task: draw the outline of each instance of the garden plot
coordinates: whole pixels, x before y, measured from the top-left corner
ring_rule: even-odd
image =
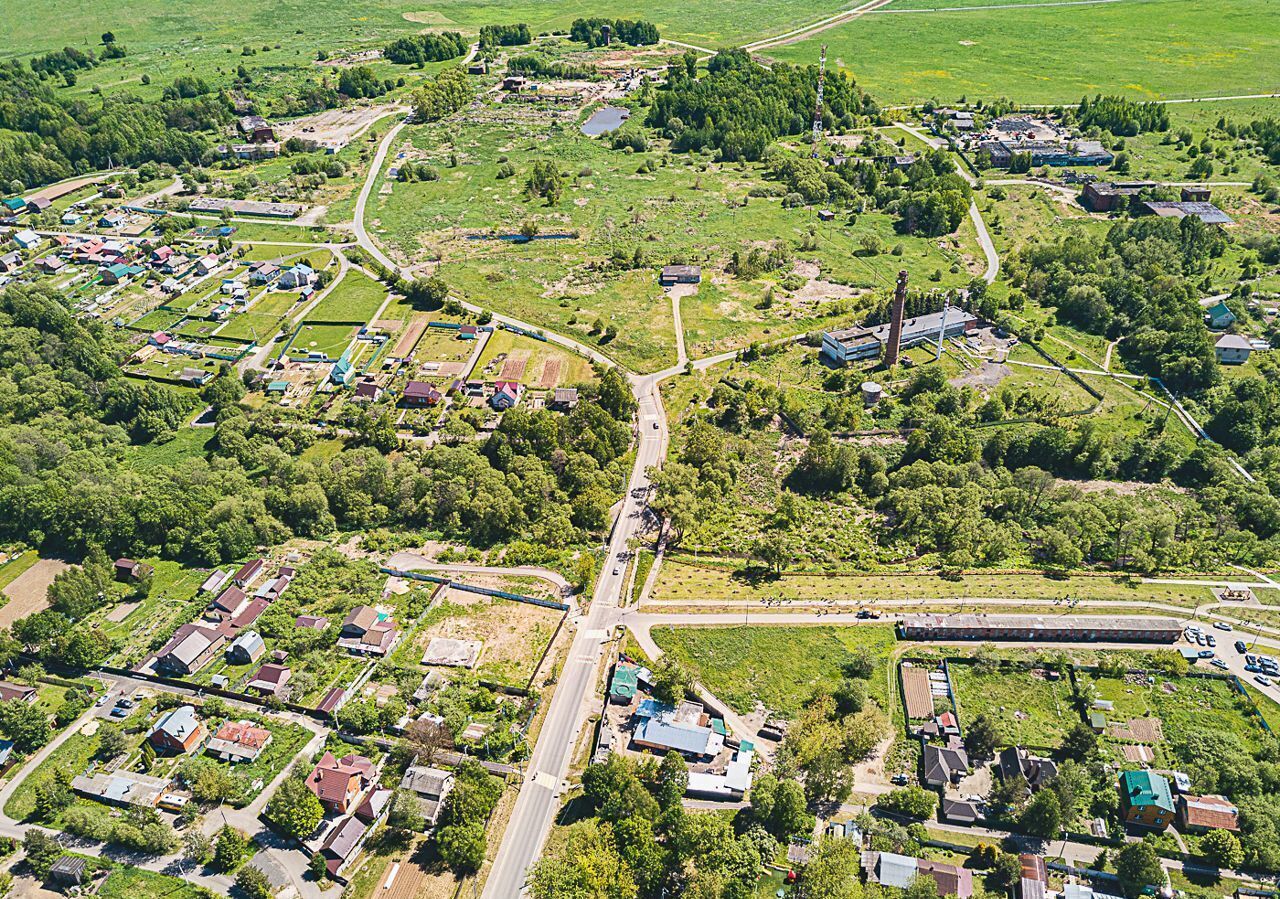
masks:
[[[1179,741],[1188,730],[1202,730],[1233,734],[1253,751],[1261,745],[1261,729],[1247,708],[1247,701],[1236,692],[1225,678],[1190,676],[1170,676],[1157,672],[1150,674],[1133,672],[1121,677],[1080,674],[1080,678],[1100,704],[1110,705],[1101,709],[1107,720],[1105,736],[1126,758],[1134,754],[1128,747],[1141,746],[1151,749],[1157,761],[1162,761],[1169,743]]]
[[[993,722],[1008,744],[1016,744],[1030,749],[1051,750],[1058,748],[1068,729],[1079,717],[1072,704],[1069,680],[1046,668],[1023,670],[980,663],[963,663],[951,662],[949,668],[962,729],[981,714]]]

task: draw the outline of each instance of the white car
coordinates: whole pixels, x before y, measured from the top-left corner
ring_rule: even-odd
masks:
[[[1214,623],[1213,627],[1224,632],[1230,632],[1233,630],[1233,626],[1226,622],[1219,621]]]
[[[1257,675],[1253,678],[1258,684],[1262,686],[1267,687],[1271,686],[1272,682],[1268,677],[1261,675]]]

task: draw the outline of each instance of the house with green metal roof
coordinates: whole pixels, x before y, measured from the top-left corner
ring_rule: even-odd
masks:
[[[23,211],[26,207],[26,201],[20,197],[15,197],[1,200],[0,204],[11,213],[17,213]]]
[[[1224,329],[1236,322],[1237,318],[1224,301],[1220,300],[1214,305],[1207,308],[1204,314],[1205,321],[1209,328],[1217,330]]]
[[[1147,828],[1163,830],[1173,821],[1176,809],[1170,784],[1167,778],[1149,771],[1124,771],[1119,778],[1120,805],[1122,816],[1127,824]]]
[[[267,386],[265,391],[269,394],[278,394],[282,395],[286,393],[289,387],[289,382],[286,380],[272,380]]]
[[[615,668],[610,687],[610,702],[623,705],[629,704],[634,698],[637,692],[638,684],[638,670],[636,666],[619,663]]]

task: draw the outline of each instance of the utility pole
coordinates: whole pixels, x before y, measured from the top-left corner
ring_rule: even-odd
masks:
[[[817,86],[815,112],[812,133],[812,158],[819,158],[822,129],[822,118],[824,99],[825,66],[827,46],[825,44],[821,46],[820,63]]]

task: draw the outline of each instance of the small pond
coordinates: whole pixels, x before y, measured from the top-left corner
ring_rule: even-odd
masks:
[[[616,130],[630,117],[630,110],[616,107],[602,107],[594,112],[590,117],[581,127],[582,133],[588,136],[595,137]]]

